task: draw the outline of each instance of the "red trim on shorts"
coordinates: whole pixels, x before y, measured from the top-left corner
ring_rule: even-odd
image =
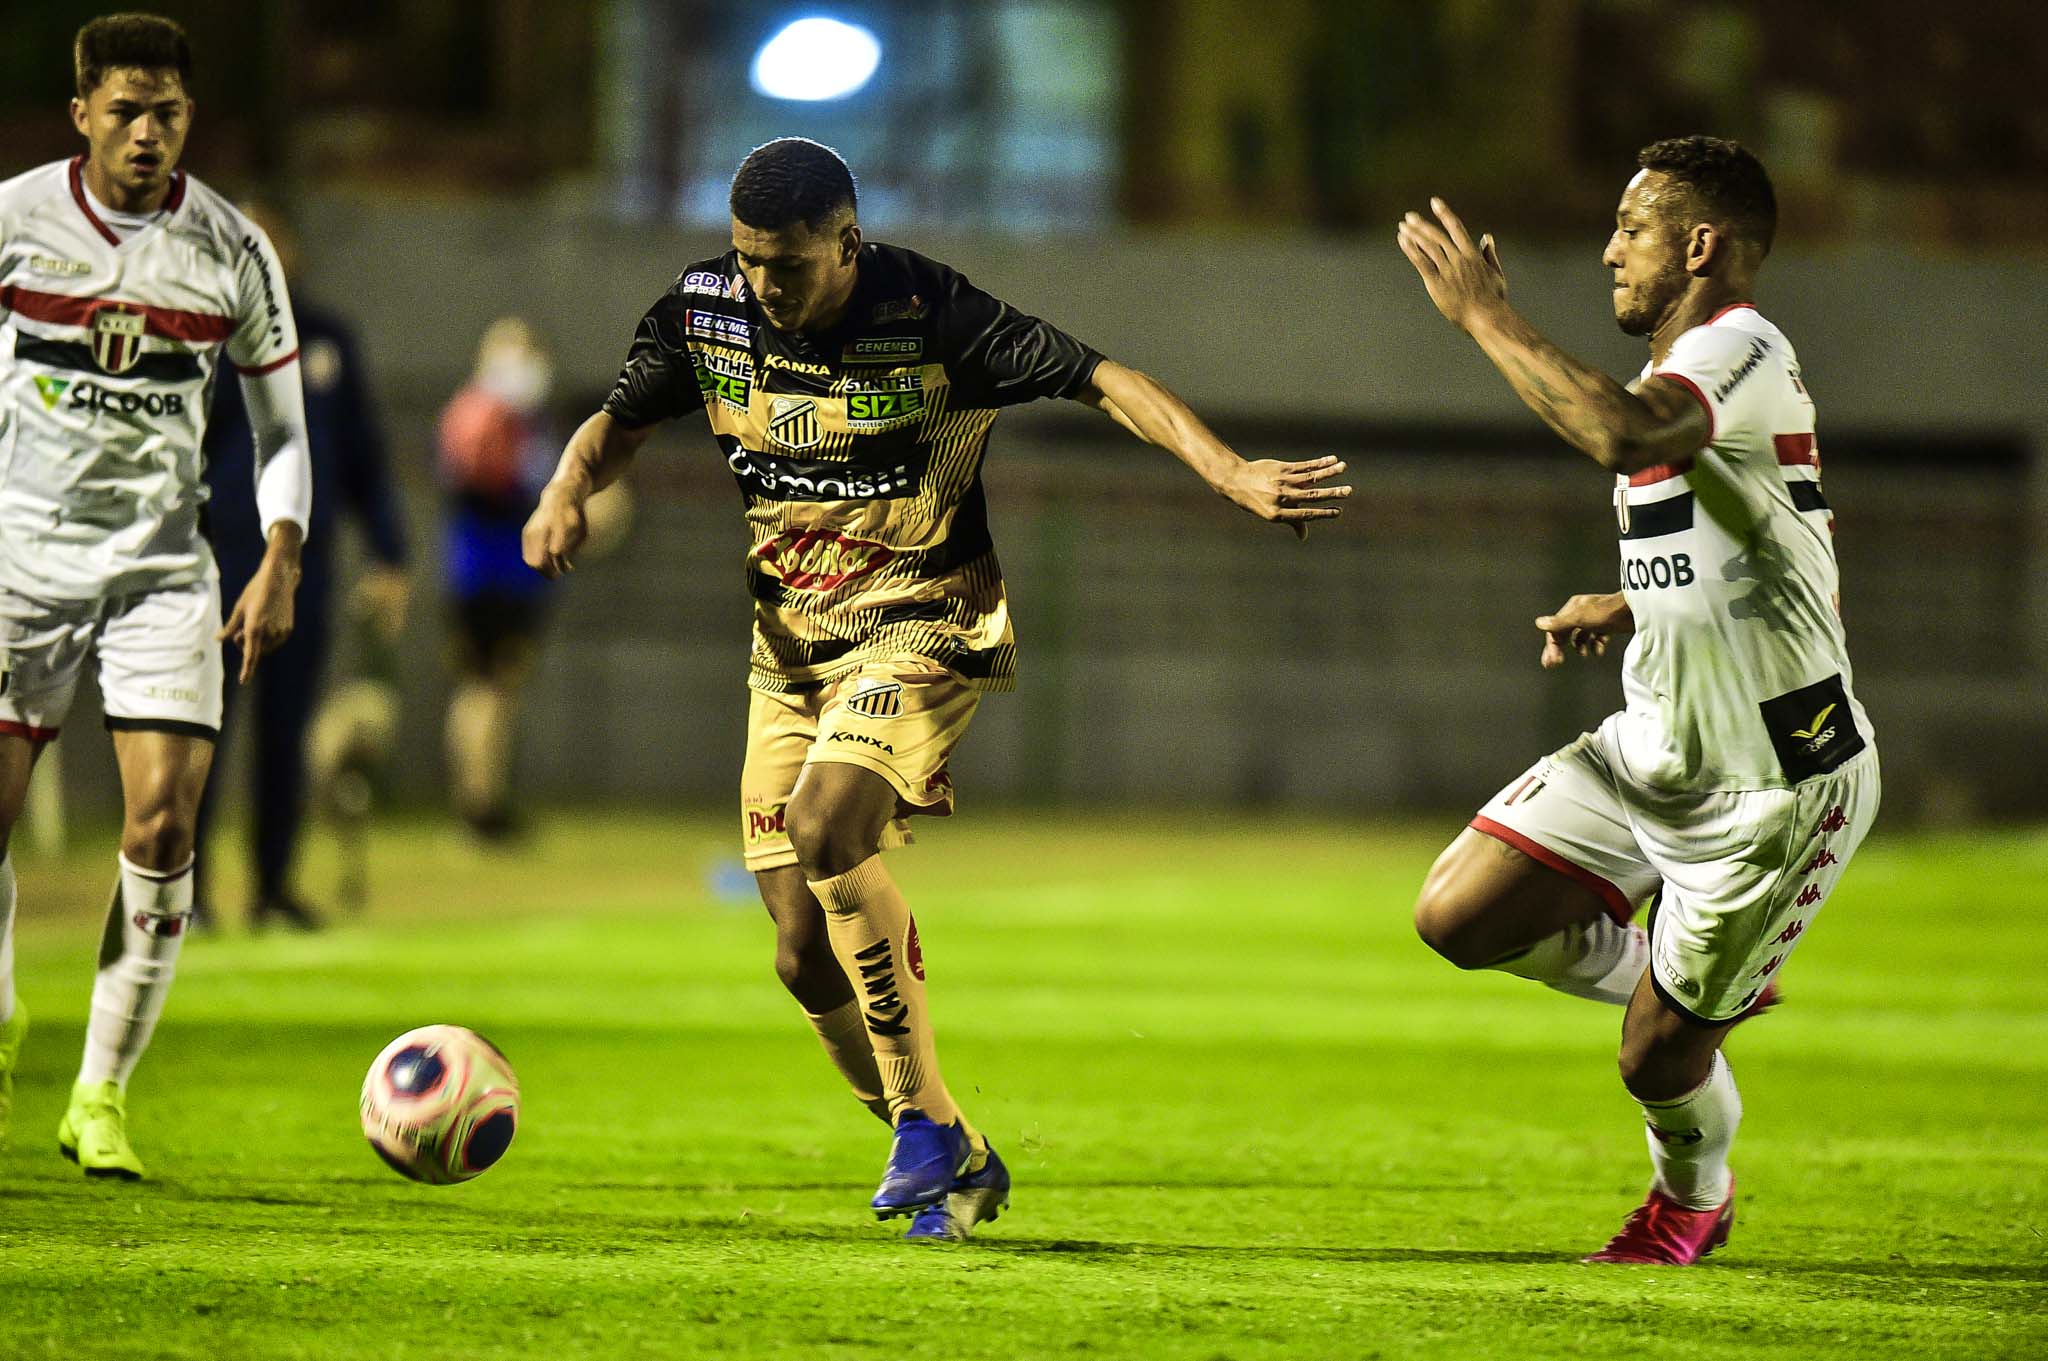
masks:
[[[288,354],[267,364],[251,367],[245,367],[238,364],[234,365],[237,372],[244,376],[258,376],[272,372],[285,366],[299,358],[300,350],[296,348]]]
[[[1618,887],[1608,880],[1514,830],[1481,815],[1473,817],[1469,824],[1473,829],[1495,838],[1551,869],[1589,888],[1607,903],[1610,915],[1619,923],[1626,924],[1634,915],[1632,907]]]
[[[59,729],[39,727],[11,720],[0,720],[0,734],[4,734],[22,737],[37,743],[45,743],[55,740],[59,734]]]

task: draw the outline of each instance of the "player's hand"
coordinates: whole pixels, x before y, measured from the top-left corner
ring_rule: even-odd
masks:
[[[301,575],[295,541],[291,553],[281,553],[274,544],[236,602],[224,626],[216,635],[217,641],[233,641],[240,651],[239,683],[247,684],[255,674],[260,658],[283,644],[292,632],[295,620],[295,592]]]
[[[1631,631],[1633,624],[1632,615],[1624,595],[1616,593],[1603,595],[1573,595],[1555,613],[1537,617],[1534,625],[1546,634],[1540,660],[1543,667],[1553,668],[1565,663],[1567,646],[1582,657],[1604,655],[1610,635]]]
[[[1262,519],[1289,525],[1299,538],[1306,539],[1309,521],[1337,518],[1342,512],[1341,501],[1353,494],[1351,485],[1329,483],[1330,479],[1342,475],[1348,466],[1333,455],[1305,461],[1258,460],[1243,462],[1218,490],[1239,507]]]
[[[1407,213],[1397,227],[1397,244],[1417,270],[1433,303],[1449,322],[1469,332],[1477,319],[1506,302],[1507,288],[1496,245],[1489,233],[1474,242],[1461,220],[1440,197],[1429,200],[1437,221],[1431,222],[1414,212]]]
[[[573,569],[572,555],[582,546],[588,534],[588,521],[579,499],[552,484],[543,492],[536,508],[522,531],[523,561],[549,579],[556,579]]]

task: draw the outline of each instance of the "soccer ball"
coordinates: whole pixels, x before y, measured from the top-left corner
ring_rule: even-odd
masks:
[[[360,1100],[361,1128],[372,1147],[392,1168],[408,1178],[433,1185],[468,1181],[497,1163],[511,1144],[517,1125],[519,1097],[518,1082],[504,1054],[481,1035],[455,1025],[429,1025],[400,1034],[375,1058],[365,1079]]]

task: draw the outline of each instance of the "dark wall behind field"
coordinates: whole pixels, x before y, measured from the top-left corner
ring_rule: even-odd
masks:
[[[1347,519],[1300,544],[1221,505],[1174,463],[1077,407],[1027,409],[999,422],[985,474],[1023,651],[1020,693],[989,699],[958,759],[963,801],[1266,803],[1347,810],[1469,806],[1617,702],[1614,662],[1555,675],[1538,671],[1533,615],[1614,578],[1608,480],[1526,415],[1471,345],[1439,320],[1393,244],[1126,235],[1015,241],[937,239],[870,228],[957,264],[980,284],[1169,382],[1252,455],[1345,454],[1360,492]],[[2038,455],[2048,444],[2047,261],[1971,262],[1868,251],[1801,255],[1794,231],[1765,273],[1761,307],[1792,337],[1819,405],[1829,495],[1839,514],[1851,645],[1885,753],[1890,815],[2005,815],[2048,808],[2038,754],[2048,749],[2048,494]],[[435,411],[468,372],[476,336],[492,317],[517,312],[539,323],[559,354],[561,388],[596,396],[609,382],[639,314],[688,260],[717,252],[720,240],[593,219],[554,200],[421,206],[327,199],[305,214],[311,291],[359,318],[412,511],[423,588],[411,630],[401,791],[435,797],[442,680],[429,443]],[[521,760],[531,798],[730,799],[739,763],[746,619],[737,500],[706,436],[687,422],[657,437],[635,472],[639,519],[624,550],[579,572],[562,591],[533,686]],[[1635,371],[1643,350],[1611,326],[1597,239],[1572,252],[1519,250],[1512,222],[1498,225],[1514,297],[1542,328],[1618,375]],[[74,721],[67,782],[79,800],[114,797],[97,725]]]

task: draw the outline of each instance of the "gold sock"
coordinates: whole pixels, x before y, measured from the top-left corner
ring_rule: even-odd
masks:
[[[858,999],[850,1001],[824,1014],[805,1012],[830,1060],[846,1080],[856,1098],[873,1113],[886,1122],[890,1120],[890,1110],[873,1050],[862,1018]]]
[[[877,854],[842,874],[808,884],[824,909],[832,948],[854,987],[892,1120],[907,1108],[916,1108],[938,1124],[951,1124],[961,1115],[939,1072],[914,926],[908,905]]]

